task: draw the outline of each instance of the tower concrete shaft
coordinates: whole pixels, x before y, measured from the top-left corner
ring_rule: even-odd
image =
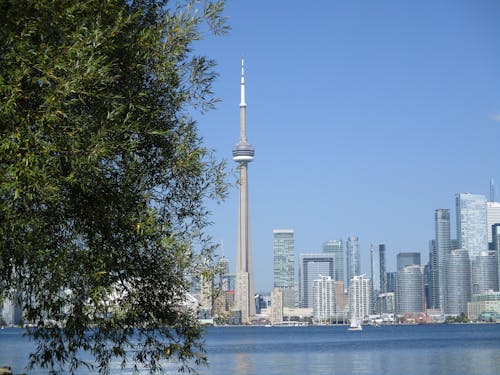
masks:
[[[239,164],[240,177],[239,180],[239,201],[238,224],[238,233],[236,275],[236,299],[237,309],[241,310],[242,323],[248,323],[250,317],[255,315],[254,287],[252,261],[248,199],[248,163],[252,161],[254,156],[254,148],[247,142],[246,129],[246,111],[245,92],[244,69],[244,60],[242,59],[241,93],[240,112],[240,140],[233,150],[233,160]]]

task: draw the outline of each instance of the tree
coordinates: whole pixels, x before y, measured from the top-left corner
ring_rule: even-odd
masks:
[[[29,365],[46,367],[53,372],[74,371],[80,366],[94,366],[102,373],[108,373],[111,361],[120,361],[123,366],[146,367],[151,373],[161,371],[162,360],[176,360],[183,371],[206,361],[201,332],[195,313],[186,307],[187,275],[212,255],[213,246],[205,231],[209,222],[205,199],[223,199],[226,193],[224,168],[203,145],[195,123],[189,114],[194,109],[202,112],[212,108],[216,101],[211,90],[216,75],[214,61],[194,54],[192,44],[208,33],[222,34],[226,31],[222,1],[207,2],[203,7],[194,0],[176,1],[174,9],[164,0],[0,0],[0,247],[0,282],[13,297],[17,295],[24,308],[25,320],[39,324],[27,332],[38,342]],[[81,359],[84,352],[90,353],[94,361],[89,363]]]

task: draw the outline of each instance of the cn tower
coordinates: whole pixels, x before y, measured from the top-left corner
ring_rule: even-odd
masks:
[[[255,315],[254,286],[253,278],[249,215],[248,202],[248,186],[247,171],[248,163],[254,160],[254,148],[247,142],[246,129],[246,111],[245,92],[244,69],[244,60],[242,57],[241,90],[240,115],[240,140],[233,150],[233,160],[238,163],[240,171],[239,188],[238,234],[237,253],[236,276],[236,308],[241,311],[241,319],[243,324],[248,323],[250,317]]]

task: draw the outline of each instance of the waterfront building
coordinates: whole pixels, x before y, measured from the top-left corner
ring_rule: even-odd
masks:
[[[291,229],[275,229],[273,232],[273,244],[274,264],[273,268],[274,274],[274,287],[281,289],[283,296],[283,306],[291,308],[297,307],[297,294],[295,288],[295,252],[294,231]]]
[[[331,323],[336,311],[335,297],[336,287],[336,283],[334,279],[329,276],[320,275],[320,278],[313,281],[313,318],[316,323],[321,324],[326,324]]]
[[[450,253],[447,259],[445,270],[446,280],[446,292],[445,307],[444,311],[446,315],[453,315],[457,316],[463,313],[467,313],[467,304],[471,299],[471,268],[469,254],[467,250],[457,249],[453,249]]]
[[[334,267],[335,271],[334,280],[339,281],[344,281],[344,256],[343,241],[339,239],[340,240],[330,240],[323,243],[323,252],[333,254],[335,263]]]
[[[424,299],[426,308],[430,308],[430,302],[431,276],[431,265],[429,261],[423,268],[424,282]]]
[[[397,272],[391,271],[393,272],[387,272],[386,275],[386,281],[387,283],[386,292],[390,292],[395,293],[396,289],[396,280]]]
[[[396,305],[395,302],[395,293],[393,292],[388,292],[380,294],[379,293],[378,300],[379,298],[378,304],[380,307],[381,314],[394,314]]]
[[[472,266],[471,278],[472,286],[472,294],[483,294],[490,290],[497,290],[498,284],[497,255],[495,251],[483,251],[476,257],[471,260]]]
[[[449,209],[437,209],[435,212],[435,246],[432,258],[433,262],[432,269],[432,285],[434,289],[431,293],[432,302],[431,307],[438,309],[444,310],[446,294],[446,280],[445,271],[446,261],[451,250],[450,225],[450,213]]]
[[[238,181],[239,187],[238,233],[237,252],[236,279],[236,303],[237,309],[241,311],[241,317],[242,323],[248,323],[250,318],[255,315],[254,286],[250,230],[250,225],[248,203],[248,163],[254,160],[254,148],[247,142],[246,125],[246,105],[245,92],[244,61],[242,58],[242,66],[240,90],[240,137],[239,142],[233,150],[233,160],[238,163],[240,177]]]
[[[467,193],[461,193],[456,195],[457,231],[457,237],[461,249],[466,250],[471,258],[478,256],[480,252],[488,250],[488,235],[486,198],[482,195]]]
[[[422,267],[417,265],[410,265],[398,270],[397,274],[396,289],[396,314],[402,316],[407,313],[420,313],[425,311],[424,298],[424,288]]]
[[[488,248],[492,250],[495,249],[494,244],[494,240],[492,230],[493,225],[500,224],[500,202],[489,201],[486,203],[487,219],[487,229],[488,241],[490,245]]]
[[[401,252],[397,254],[397,269],[398,271],[403,268],[410,265],[416,265],[420,266],[421,264],[421,254],[418,252]]]
[[[358,275],[360,276],[355,276],[350,280],[349,289],[349,307],[350,319],[354,316],[361,320],[364,320],[368,318],[372,309],[372,298],[371,293],[372,289],[371,280],[364,275]]]
[[[346,244],[346,249],[347,257],[346,255],[347,265],[347,284],[349,285],[350,281],[353,277],[361,274],[360,257],[360,251],[359,238],[355,236],[350,236],[352,237],[348,237]]]
[[[271,323],[275,324],[277,323],[281,323],[283,320],[283,297],[280,288],[274,288],[271,294]]]
[[[300,308],[313,308],[313,286],[314,280],[319,279],[321,275],[324,276],[334,277],[334,258],[333,254],[323,253],[312,254],[301,254],[299,264],[299,288]]]
[[[385,257],[386,249],[384,244],[379,244],[373,245],[372,243],[370,250],[371,269],[372,283],[372,295],[373,299],[372,304],[372,313],[376,314],[380,314],[380,309],[377,304],[378,299],[377,298],[378,295],[385,292],[387,287],[386,278]]]
[[[491,313],[500,314],[500,292],[496,291],[490,291],[480,294],[476,294],[472,295],[472,301],[468,303],[467,308],[467,315],[470,321],[476,321],[480,319],[481,315],[487,313]]]
[[[335,317],[336,321],[344,321],[345,319],[345,311],[348,304],[348,295],[345,290],[344,282],[342,281],[335,281],[336,287],[335,296],[335,300],[336,310]]]

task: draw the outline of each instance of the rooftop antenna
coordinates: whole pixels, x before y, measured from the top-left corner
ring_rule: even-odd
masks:
[[[492,177],[490,180],[490,201],[493,202],[495,201],[495,194],[494,181]]]

